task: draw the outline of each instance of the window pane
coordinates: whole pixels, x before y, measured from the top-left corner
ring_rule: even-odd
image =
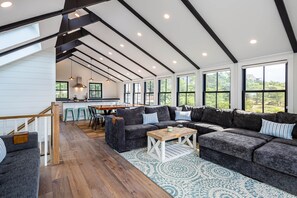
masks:
[[[186,103],[186,93],[179,93],[178,96],[178,106],[185,105]]]
[[[179,77],[179,92],[187,92],[187,76],[182,76],[184,77]]]
[[[223,72],[218,72],[218,91],[230,91],[231,74],[231,72],[229,71],[221,71]]]
[[[265,90],[285,90],[286,71],[286,65],[284,64],[277,64],[279,65],[275,65],[267,66],[265,68]]]
[[[193,75],[191,76],[189,76],[188,79],[188,91],[191,92],[195,92],[195,83],[196,85],[195,81],[196,77]]]
[[[96,92],[94,91],[90,91],[90,98],[95,98],[96,96]]]
[[[160,105],[171,105],[171,94],[160,94]]]
[[[211,107],[216,107],[216,93],[206,93],[205,96],[205,105]]]
[[[60,83],[58,81],[56,84],[56,90],[59,90],[60,88]]]
[[[206,91],[216,91],[217,87],[216,89],[217,82],[216,73],[210,73],[206,74]]]
[[[67,90],[67,83],[61,83],[61,90]]]
[[[262,93],[246,93],[245,98],[245,109],[246,111],[255,112],[262,112]]]
[[[187,103],[186,104],[191,106],[195,106],[195,93],[188,93],[187,96]]]
[[[229,104],[230,98],[230,94],[228,93],[218,93],[217,96],[217,108],[222,109],[228,109],[231,107],[229,106],[230,102]]]
[[[263,67],[256,67],[252,68],[247,68],[246,71],[246,90],[263,90]]]
[[[285,110],[285,93],[283,92],[275,92],[271,93],[264,93],[264,112],[267,113],[274,113],[282,111],[283,113]]]

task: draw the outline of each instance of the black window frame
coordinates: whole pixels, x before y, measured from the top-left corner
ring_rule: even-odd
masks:
[[[58,91],[67,91],[67,97],[65,98],[56,98],[56,101],[62,101],[69,100],[69,82],[67,81],[56,81],[56,85],[58,83],[66,83],[67,85],[67,90],[55,89],[56,94],[57,92]]]
[[[132,103],[131,97],[131,84],[127,83],[125,84],[124,85],[124,103],[129,104],[131,104],[131,103],[129,103],[128,98],[129,98]],[[127,91],[127,87],[128,85],[129,89]]]
[[[167,95],[170,95],[171,97],[171,104],[172,102],[172,94],[171,90],[170,92],[161,92],[161,80],[167,80],[165,81],[170,80],[172,79],[170,78],[162,78],[164,79],[159,79],[158,82],[158,105],[161,105],[160,100],[161,96],[160,98],[161,94],[164,94],[165,98],[166,98]],[[166,91],[167,89],[167,82],[166,84]],[[167,104],[162,104],[165,105]]]
[[[177,77],[177,91],[176,95],[177,99],[176,97],[177,106],[188,105],[190,104],[187,103],[188,99],[187,101],[188,97],[188,94],[194,94],[194,102],[193,106],[195,106],[196,101],[196,97],[195,93],[197,92],[193,91],[188,91],[188,82],[189,83],[188,79],[190,76],[194,76],[196,81],[196,76],[194,75],[187,75],[185,76],[181,76]],[[185,77],[187,78],[186,83],[186,89],[187,91],[185,91],[181,92],[180,89],[180,79],[181,77]],[[186,104],[179,104],[179,95],[182,94],[186,94],[186,99],[185,97]],[[196,89],[196,82],[195,84],[195,91]]]
[[[93,100],[98,99],[102,99],[103,97],[103,84],[102,83],[90,82],[89,83],[89,99]],[[102,94],[98,94],[102,96],[100,97],[91,97],[91,91],[93,91],[101,93]],[[91,85],[100,85],[101,89],[102,90],[91,90]]]
[[[146,97],[147,95],[149,99],[152,97],[154,97],[154,88],[152,92],[147,92],[147,85],[148,81],[151,85],[150,86],[151,88],[153,83],[153,87],[155,87],[154,84],[154,80],[148,80],[144,82],[144,104],[150,106],[151,104],[151,100],[148,101],[148,105],[147,102]],[[153,98],[153,103],[155,102]]]
[[[136,83],[138,82],[134,83],[133,84],[133,105],[134,105],[137,104],[135,105],[141,104],[141,83]],[[138,84],[139,84],[139,88],[140,88],[139,92],[135,92],[135,85]],[[137,94],[137,100],[139,96],[140,98],[140,102],[139,103],[135,103],[135,97]]]
[[[288,62],[286,62],[285,65],[285,90],[265,90],[265,67],[270,66],[271,66],[271,64],[267,65],[265,65],[265,63],[261,66],[257,66],[259,67],[263,67],[263,89],[261,90],[246,90],[246,69],[249,69],[247,68],[243,68],[242,71],[242,109],[245,110],[245,103],[246,103],[245,99],[246,93],[262,93],[262,113],[265,113],[265,93],[284,93],[285,95],[284,112],[287,112],[288,110],[288,105],[287,107],[288,101],[288,92],[287,94],[288,88]],[[277,64],[277,63],[278,62],[274,63]],[[257,67],[256,65],[255,67]],[[275,113],[277,113],[276,111]]]

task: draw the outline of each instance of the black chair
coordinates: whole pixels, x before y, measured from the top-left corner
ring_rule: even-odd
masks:
[[[94,121],[94,116],[92,112],[92,107],[90,106],[88,106],[89,116],[90,121],[89,122],[89,127],[91,126],[93,119]]]
[[[102,124],[103,122],[104,116],[100,115],[102,114],[97,113],[97,111],[95,107],[91,107],[91,110],[93,118],[92,128],[95,130],[96,130],[98,125],[100,125],[100,120]]]

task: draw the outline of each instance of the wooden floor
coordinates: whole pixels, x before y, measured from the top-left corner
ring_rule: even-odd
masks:
[[[50,197],[59,197],[64,198],[79,197],[83,198],[98,197],[159,197],[171,197],[142,173],[107,145],[103,137],[95,138],[88,137],[84,132],[82,132],[74,123],[60,124],[61,132],[61,165],[41,167],[40,176],[40,182],[39,197],[45,198]]]

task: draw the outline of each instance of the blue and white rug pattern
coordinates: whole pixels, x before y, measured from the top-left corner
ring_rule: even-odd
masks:
[[[165,163],[162,163],[154,159],[146,153],[146,148],[121,153],[121,155],[158,185],[174,197],[181,198],[189,198],[196,197],[203,198],[248,198],[252,197],[263,198],[293,198],[294,196],[278,189],[247,177],[233,171],[199,158],[198,153],[193,153]]]

